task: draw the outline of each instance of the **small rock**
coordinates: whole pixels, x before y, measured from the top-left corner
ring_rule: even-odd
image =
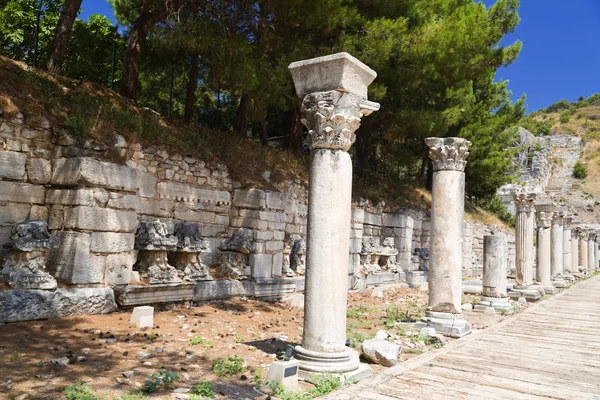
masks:
[[[371,339],[363,342],[362,345],[362,354],[368,359],[378,364],[389,367],[396,365],[398,357],[401,351],[401,346],[390,342],[386,340],[376,339]]]
[[[123,374],[124,377],[129,379],[130,378],[134,375],[134,371],[127,371],[123,372]]]
[[[384,291],[382,287],[375,287],[372,292],[371,295],[371,297],[382,298],[384,297]]]
[[[375,339],[386,340],[388,339],[389,335],[385,330],[380,330],[376,333],[375,338]]]
[[[56,365],[60,367],[65,367],[70,364],[69,358],[67,357],[59,357],[61,358],[56,358],[52,360],[51,359],[52,364]]]
[[[492,307],[487,307],[484,311],[484,315],[487,316],[495,316],[495,309]]]
[[[28,394],[24,394],[20,395],[16,397],[15,396],[15,400],[26,400],[28,398]]]
[[[84,356],[79,356],[76,358],[77,362],[84,362],[86,361],[86,357]]]
[[[83,348],[81,351],[83,355],[88,355],[91,351],[91,349],[87,348]]]
[[[124,385],[129,383],[129,380],[124,378],[117,377],[116,379],[119,384],[123,384]]]
[[[137,356],[138,359],[142,360],[150,358],[152,358],[152,354],[147,352],[139,352]]]
[[[164,348],[162,347],[156,347],[155,350],[157,353],[162,353],[164,350]]]
[[[466,304],[462,304],[461,307],[463,311],[471,311],[473,309],[473,305],[470,303],[464,303]]]
[[[191,390],[188,388],[178,388],[174,390],[173,393],[187,393]]]
[[[421,330],[421,335],[428,337],[430,337],[436,334],[435,328],[427,327],[423,327]]]
[[[526,298],[524,297],[519,297],[518,299],[518,303],[522,304],[526,304],[527,302]]]

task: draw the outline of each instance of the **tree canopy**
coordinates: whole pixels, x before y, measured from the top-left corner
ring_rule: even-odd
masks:
[[[107,18],[99,15],[75,22],[62,72],[65,76],[107,84],[110,74],[113,47],[116,43],[117,76],[122,94],[166,115],[170,107],[172,118],[209,126],[243,136],[249,131],[265,145],[273,137],[283,138],[286,146],[295,151],[301,150],[303,129],[300,123],[299,103],[287,68],[290,62],[346,50],[377,71],[378,77],[369,89],[369,98],[381,103],[381,110],[363,121],[353,153],[356,174],[426,183],[429,163],[423,139],[429,136],[461,136],[473,142],[467,166],[467,192],[472,198],[490,198],[498,187],[511,179],[511,145],[514,141],[514,126],[524,114],[524,97],[511,103],[507,82],[495,79],[497,69],[513,63],[522,48],[519,41],[507,46],[500,41],[517,27],[519,0],[498,0],[490,8],[473,0],[334,0],[321,2],[297,0],[111,0],[118,22],[125,28],[119,34]],[[40,3],[36,0],[0,0],[0,53],[31,64],[36,9]],[[40,65],[44,65],[63,3],[59,0],[45,0],[40,35]]]

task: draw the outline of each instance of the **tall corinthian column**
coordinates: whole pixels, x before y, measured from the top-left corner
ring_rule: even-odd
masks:
[[[572,263],[571,250],[572,252],[571,243],[572,231],[571,227],[572,217],[568,216],[563,219],[563,274],[565,277],[565,279],[572,280],[572,276],[570,274],[572,271],[571,261]]]
[[[348,284],[349,240],[351,213],[352,165],[348,151],[355,140],[355,132],[359,127],[361,118],[379,109],[379,104],[367,101],[367,87],[376,78],[376,72],[346,52],[292,63],[289,68],[293,78],[297,94],[302,98],[302,122],[308,129],[310,153],[308,216],[306,256],[304,327],[302,345],[296,348],[296,357],[300,362],[300,368],[305,374],[316,373],[342,373],[354,371],[359,367],[358,354],[346,346],[346,317]]]
[[[463,319],[461,306],[462,290],[462,249],[464,218],[465,164],[471,142],[460,138],[426,138],[425,143],[430,148],[429,155],[433,163],[432,204],[431,215],[430,262],[428,274],[429,284],[429,298],[426,319],[437,332],[452,337],[461,337],[471,332],[471,326]]]
[[[566,287],[566,283],[563,278],[564,268],[563,262],[564,262],[563,232],[564,216],[564,212],[561,210],[554,213],[552,223],[552,246],[551,269],[551,273],[554,286],[561,288]]]
[[[588,239],[588,229],[580,229],[579,240],[579,267],[582,267],[584,274],[588,268],[588,247],[587,243]]]
[[[578,270],[579,262],[579,228],[572,228],[571,233],[572,233],[571,240],[571,267],[570,271],[573,275],[577,277],[579,273],[579,268]]]
[[[543,286],[545,292],[554,293],[554,286],[552,285],[551,266],[551,228],[553,213],[555,210],[555,206],[550,204],[542,204],[536,205],[537,229],[537,266],[536,273],[537,282]]]
[[[538,300],[540,296],[539,286],[533,285],[533,259],[534,209],[535,198],[533,194],[526,193],[515,195],[516,215],[515,240],[515,254],[516,284],[508,295],[512,298],[523,298],[527,300]]]

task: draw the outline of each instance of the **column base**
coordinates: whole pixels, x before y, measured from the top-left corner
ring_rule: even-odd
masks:
[[[565,280],[562,276],[558,277],[555,277],[553,280],[553,285],[557,288],[564,288],[568,285],[567,284]]]
[[[440,312],[427,311],[425,316],[422,321],[415,324],[415,328],[419,330],[424,327],[434,328],[438,334],[455,338],[459,338],[467,335],[472,332],[472,326],[463,318],[462,314],[456,314]]]
[[[496,312],[510,314],[514,313],[514,307],[510,303],[508,297],[498,298],[494,298],[490,297],[482,296],[478,304],[474,308],[474,312],[484,312],[488,307],[492,307]]]
[[[529,303],[530,301],[534,302],[540,300],[541,296],[540,291],[540,285],[529,285],[527,286],[513,286],[512,291],[508,292],[508,296],[512,299],[517,300],[522,297],[526,299]]]
[[[295,346],[296,353],[294,358],[300,362],[300,374],[306,376],[313,374],[334,373],[349,373],[357,370],[360,364],[358,352],[348,348],[341,352],[329,353],[312,351],[306,349],[301,346]]]
[[[569,273],[563,276],[563,277],[567,283],[570,283],[575,281],[576,279],[570,271]]]
[[[548,285],[550,286],[543,285],[544,294],[554,294],[556,291],[556,287],[559,287],[554,285],[554,281],[553,280],[553,285]]]

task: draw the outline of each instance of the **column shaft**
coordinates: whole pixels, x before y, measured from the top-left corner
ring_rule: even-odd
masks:
[[[561,275],[563,272],[563,262],[564,258],[563,251],[563,232],[562,215],[555,215],[552,223],[551,234],[552,238],[551,251],[551,274],[552,278]]]
[[[552,286],[551,265],[551,228],[548,226],[540,226],[538,221],[537,250],[537,281],[545,287]]]
[[[588,267],[588,248],[586,235],[582,234],[579,241],[579,266],[583,267],[585,269],[589,268]]]
[[[577,273],[578,272],[579,260],[579,240],[578,236],[574,234],[572,234],[571,241],[571,267],[570,271],[573,273]],[[576,232],[572,231],[572,233]]]

